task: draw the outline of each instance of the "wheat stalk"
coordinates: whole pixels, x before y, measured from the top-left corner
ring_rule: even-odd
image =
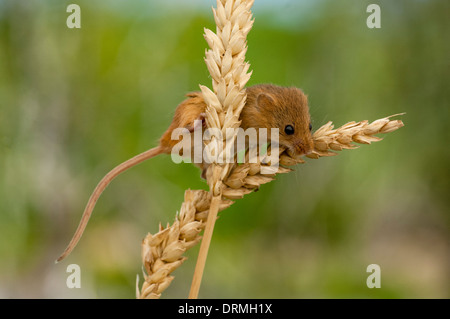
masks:
[[[245,56],[247,49],[247,42],[246,38],[253,25],[251,10],[254,0],[217,0],[217,8],[213,10],[214,18],[216,25],[216,33],[205,28],[205,38],[210,48],[205,54],[205,62],[211,76],[213,91],[205,86],[199,85],[206,105],[205,120],[208,128],[213,128],[221,131],[223,137],[221,141],[214,135],[206,146],[216,150],[215,154],[206,160],[211,164],[206,171],[206,177],[210,190],[208,210],[206,223],[195,219],[183,226],[192,234],[195,242],[199,240],[198,233],[205,228],[189,297],[193,299],[197,297],[211,237],[218,211],[225,205],[222,199],[222,180],[228,176],[231,168],[231,164],[218,164],[216,159],[221,158],[224,152],[233,144],[237,134],[234,129],[234,138],[229,138],[227,129],[240,127],[239,115],[245,105],[246,99],[245,85],[250,78],[249,65],[245,60]],[[180,216],[187,209],[191,210],[196,204],[194,198],[205,197],[204,192],[198,191],[200,195],[192,197],[190,191],[185,193],[185,201],[181,209]],[[171,242],[167,236],[167,241],[176,246],[173,251],[167,248],[166,258],[168,253],[171,261],[177,255],[174,251],[182,254],[186,248],[186,237],[184,241]],[[158,284],[154,293],[155,286],[145,284],[147,295],[158,296],[161,287],[166,287],[170,279],[166,279],[165,284]],[[160,268],[156,271],[161,275],[171,272],[169,268]],[[181,264],[183,259],[178,259],[170,264],[176,266]],[[155,270],[146,267],[147,272]],[[177,237],[172,235],[172,239]]]
[[[142,260],[146,273],[144,277],[145,281],[141,290],[137,289],[137,298],[159,298],[161,294],[170,284],[173,279],[171,273],[183,263],[186,257],[182,256],[186,250],[196,245],[201,240],[200,233],[205,227],[208,216],[212,198],[211,193],[201,190],[186,190],[185,195],[185,200],[173,224],[164,228],[160,226],[159,232],[153,235],[149,233],[142,242]],[[382,140],[374,135],[390,133],[404,126],[402,120],[391,120],[394,115],[371,122],[366,121],[357,122],[350,122],[335,130],[331,121],[318,129],[313,135],[315,149],[308,157],[315,159],[337,155],[336,151],[359,148],[355,143],[366,144]],[[268,164],[247,162],[241,165],[235,164],[231,166],[230,173],[223,181],[221,188],[220,211],[230,206],[234,199],[238,199],[260,187],[260,185],[270,182],[275,178],[276,174],[268,175],[261,174],[261,167]],[[293,171],[288,166],[305,163],[303,157],[294,157],[288,151],[280,149],[280,165],[277,174]]]
[[[207,148],[215,150],[215,155],[208,154],[206,159],[210,164],[206,171],[206,179],[212,196],[211,203],[199,252],[189,295],[189,298],[197,298],[215,223],[221,202],[222,194],[222,181],[229,175],[231,167],[230,163],[220,164],[220,159],[224,158],[225,152],[233,146],[237,135],[237,130],[233,130],[240,126],[239,116],[246,102],[246,93],[245,86],[250,78],[249,65],[245,60],[245,56],[247,49],[247,42],[246,38],[253,25],[251,10],[254,0],[217,0],[217,9],[213,9],[214,17],[216,24],[216,33],[205,28],[205,38],[210,48],[205,54],[205,61],[212,79],[213,92],[205,86],[199,85],[206,105],[206,114],[205,119],[208,128],[221,131],[221,136],[213,136],[209,143],[205,143]],[[234,132],[230,137],[229,128]]]

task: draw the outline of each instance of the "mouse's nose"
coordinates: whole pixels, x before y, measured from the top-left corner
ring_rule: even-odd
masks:
[[[314,142],[312,136],[311,138],[309,135],[304,144],[305,144],[305,154],[307,155],[312,153],[314,149]]]
[[[299,155],[306,155],[311,154],[314,148],[313,142],[305,141],[302,139],[298,139],[294,144],[295,152]]]
[[[306,143],[304,147],[305,151],[305,155],[308,155],[312,153],[314,149],[314,144],[312,143]]]
[[[305,148],[305,146],[302,140],[299,140],[294,143],[294,147],[296,155],[304,155],[306,151]]]

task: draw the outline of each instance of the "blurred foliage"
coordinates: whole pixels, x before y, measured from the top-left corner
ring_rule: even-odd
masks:
[[[449,166],[448,131],[450,91],[449,1],[434,0],[375,1],[381,6],[381,29],[368,29],[366,25],[368,1],[264,1],[256,0],[254,7],[255,25],[248,38],[248,59],[254,71],[249,85],[267,82],[301,87],[309,96],[314,128],[332,120],[337,127],[351,120],[373,120],[401,112],[405,127],[386,136],[384,141],[352,151],[344,151],[334,158],[311,160],[224,210],[216,226],[200,295],[201,298],[450,298]],[[189,91],[198,90],[198,84],[212,85],[203,58],[206,45],[202,35],[204,27],[215,28],[210,9],[214,1],[104,1],[80,0],[82,29],[66,28],[68,1],[0,0],[0,297],[7,298],[134,298],[136,274],[141,274],[140,242],[147,232],[156,232],[159,223],[172,222],[183,200],[184,189],[208,189],[194,165],[174,164],[167,155],[158,157],[121,175],[101,197],[85,234],[73,254],[60,264],[53,264],[72,236],[88,197],[100,178],[117,164],[153,146],[169,124],[175,108]],[[176,277],[163,298],[187,297],[198,247],[187,253],[189,259],[174,273]],[[82,268],[82,289],[66,288],[66,267],[73,262]],[[381,265],[381,289],[366,288],[367,266],[373,263]]]

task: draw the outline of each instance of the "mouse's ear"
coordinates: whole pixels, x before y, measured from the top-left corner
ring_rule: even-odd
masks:
[[[256,104],[258,108],[263,109],[268,109],[272,108],[275,103],[275,102],[271,96],[265,93],[261,93],[257,96],[256,100]]]

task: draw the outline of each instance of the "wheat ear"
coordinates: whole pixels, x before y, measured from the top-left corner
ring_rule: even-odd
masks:
[[[222,194],[222,180],[228,176],[232,166],[228,164],[218,164],[218,159],[220,159],[233,143],[238,131],[233,129],[234,138],[227,137],[228,130],[240,127],[239,115],[246,102],[246,95],[245,86],[250,78],[249,65],[245,60],[245,56],[247,49],[247,42],[246,38],[253,25],[251,10],[254,0],[217,0],[217,8],[213,10],[214,18],[216,25],[216,33],[205,28],[205,38],[210,48],[205,54],[205,62],[211,76],[213,91],[206,86],[200,85],[203,97],[206,104],[205,119],[207,127],[222,132],[222,138],[214,136],[206,146],[217,151],[207,159],[210,164],[206,171],[206,177],[210,190],[211,199],[207,216],[204,235],[200,249],[189,296],[189,298],[197,298],[212,234],[218,212],[223,205]],[[177,251],[183,251],[184,247],[178,247]],[[203,224],[197,224],[198,228]]]
[[[234,143],[237,133],[234,129],[240,126],[239,118],[246,101],[246,93],[245,86],[252,73],[248,72],[250,65],[244,60],[247,49],[247,35],[253,24],[251,10],[254,0],[217,0],[217,10],[213,9],[216,26],[216,34],[205,28],[205,36],[210,48],[205,55],[205,61],[212,78],[213,91],[204,86],[200,86],[206,105],[206,124],[209,129],[215,129],[221,132],[221,136],[214,136],[209,143],[205,143],[207,148],[215,150],[214,155],[208,154],[208,162],[212,164],[207,168],[206,177],[212,198],[209,212],[199,252],[189,295],[189,299],[197,299],[215,223],[222,199],[222,181],[230,174],[231,164],[219,164],[221,159]],[[228,130],[233,128],[231,137]]]
[[[181,265],[186,258],[183,255],[186,250],[196,245],[201,240],[200,233],[204,228],[208,217],[211,200],[211,193],[201,190],[186,190],[185,195],[185,200],[173,224],[164,228],[160,226],[159,232],[153,235],[149,233],[142,242],[142,259],[145,271],[144,277],[145,281],[141,289],[137,291],[137,298],[159,298],[161,294],[170,284],[173,279],[172,272]],[[353,143],[369,144],[382,140],[376,134],[384,134],[392,132],[404,126],[402,120],[390,120],[394,115],[371,122],[365,121],[348,123],[335,130],[331,122],[322,126],[313,134],[315,149],[308,157],[315,159],[337,155],[336,151],[347,149],[354,149],[359,146]],[[261,174],[261,167],[265,165],[261,163],[246,163],[239,165],[233,165],[230,174],[224,180],[221,187],[222,196],[219,210],[223,210],[232,204],[232,200],[240,198],[274,179],[276,175],[267,175]],[[292,170],[287,167],[306,162],[303,157],[292,157],[287,150],[280,150],[280,166],[277,173],[287,173]]]
[[[185,200],[172,226],[161,227],[156,235],[148,234],[142,244],[142,259],[145,271],[144,276],[145,281],[141,289],[137,289],[137,298],[159,298],[161,294],[170,284],[173,279],[172,272],[185,261],[184,252],[198,243],[201,238],[199,234],[209,224],[209,240],[218,211],[225,209],[233,203],[230,199],[240,198],[274,179],[277,173],[286,173],[292,170],[286,167],[305,162],[301,157],[294,157],[286,150],[280,148],[279,165],[278,171],[270,175],[260,173],[264,162],[253,163],[217,165],[212,158],[213,165],[209,166],[206,175],[210,192],[199,190],[185,192]],[[226,137],[226,128],[234,128],[239,126],[239,114],[245,104],[246,95],[244,87],[250,77],[249,64],[245,62],[246,36],[253,24],[250,11],[253,1],[217,0],[217,9],[213,9],[217,30],[216,34],[205,28],[205,37],[211,49],[206,52],[206,64],[213,80],[213,91],[204,86],[200,87],[207,105],[206,122],[209,128],[219,128]],[[308,157],[315,158],[337,155],[334,151],[357,148],[353,142],[368,144],[381,139],[375,134],[391,132],[403,126],[401,120],[392,120],[388,117],[376,121],[370,124],[366,121],[349,123],[335,130],[330,121],[313,134],[315,149]],[[197,287],[193,290],[191,285],[190,298],[197,298],[199,282],[197,280]],[[209,145],[218,148],[219,141],[213,138]],[[203,265],[206,259],[204,254]]]

